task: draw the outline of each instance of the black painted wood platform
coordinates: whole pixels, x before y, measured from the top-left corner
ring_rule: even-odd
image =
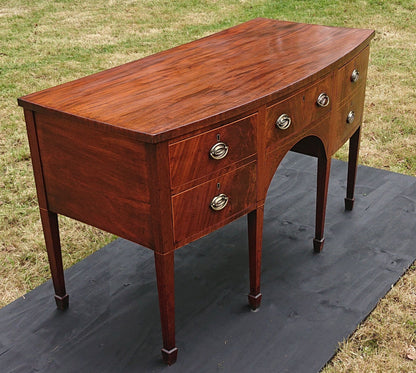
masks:
[[[312,252],[314,222],[316,159],[290,153],[279,168],[269,190],[265,213],[262,278],[262,306],[257,313],[250,312],[247,305],[248,277],[247,234],[245,217],[177,251],[175,255],[177,344],[180,352],[175,366],[165,367],[160,358],[161,337],[153,258],[151,251],[120,238],[66,271],[67,288],[70,295],[70,309],[64,313],[55,309],[51,281],[46,283],[0,310],[0,372],[7,372],[204,372],[318,372],[337,350],[338,342],[348,337],[416,258],[416,178],[366,167],[359,167],[354,211],[344,212],[346,163],[333,160],[327,208],[325,248],[321,255]]]

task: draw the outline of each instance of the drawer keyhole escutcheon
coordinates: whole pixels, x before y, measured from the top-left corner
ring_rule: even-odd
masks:
[[[354,111],[350,111],[347,116],[347,120],[346,120],[348,124],[349,124],[353,123],[355,118],[355,114]]]
[[[212,146],[212,147],[209,152],[209,154],[212,159],[219,160],[225,158],[228,153],[229,148],[228,145],[223,142],[219,142]]]
[[[276,121],[276,127],[278,127],[280,129],[285,130],[289,128],[292,122],[290,116],[287,114],[281,114]]]
[[[212,200],[210,204],[210,207],[215,211],[219,211],[225,208],[228,202],[229,198],[228,196],[222,193],[217,196],[215,196]]]
[[[324,107],[328,106],[330,101],[329,96],[325,93],[321,93],[318,97],[316,102],[319,107]]]
[[[354,83],[358,81],[359,77],[359,71],[355,69],[354,69],[351,75],[351,78],[350,79],[352,83]]]

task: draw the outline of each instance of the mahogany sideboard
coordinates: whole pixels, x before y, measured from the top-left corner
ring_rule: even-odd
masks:
[[[115,234],[154,250],[163,342],[162,357],[169,365],[176,361],[174,306],[174,250],[205,235],[246,214],[248,218],[248,232],[250,288],[248,302],[252,309],[258,308],[261,300],[260,285],[263,209],[268,187],[279,164],[290,149],[318,158],[315,237],[312,242],[316,252],[322,251],[326,203],[331,157],[346,141],[350,141],[345,209],[353,208],[355,179],[363,110],[370,41],[374,34],[372,30],[320,26],[259,18],[178,47],[89,76],[19,98],[18,102],[24,109],[41,217],[58,309],[67,309],[68,301],[64,280],[57,215],[62,214]]]

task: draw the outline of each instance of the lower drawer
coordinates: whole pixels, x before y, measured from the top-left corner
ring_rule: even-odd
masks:
[[[254,161],[249,164],[178,194],[172,197],[173,215],[174,232],[176,244],[183,244],[206,234],[222,225],[227,223],[246,211],[251,207],[255,208],[256,202],[256,162]]]

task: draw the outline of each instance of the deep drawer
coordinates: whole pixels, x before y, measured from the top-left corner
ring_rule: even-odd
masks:
[[[256,203],[256,162],[254,161],[249,164],[197,186],[191,189],[178,194],[172,197],[173,215],[175,242],[180,243],[188,242],[191,237],[201,236],[208,233],[216,227],[244,212],[251,206],[254,208]],[[211,207],[212,202],[217,202],[215,206]],[[213,207],[219,208],[215,211]],[[214,197],[220,197],[215,200]]]

